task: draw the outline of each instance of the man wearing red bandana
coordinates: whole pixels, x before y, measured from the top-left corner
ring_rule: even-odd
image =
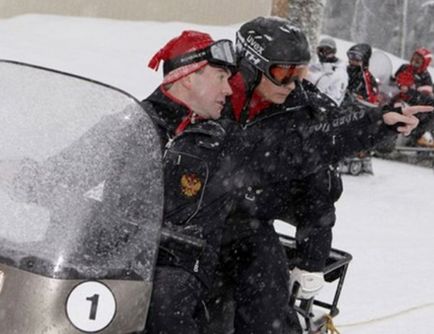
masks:
[[[232,43],[228,40],[214,41],[208,34],[196,31],[183,31],[180,35],[172,39],[155,54],[148,64],[155,71],[163,61],[163,80],[161,85],[141,104],[154,120],[160,135],[164,159],[165,200],[164,205],[163,227],[168,234],[164,234],[161,241],[154,279],[154,285],[145,333],[150,334],[193,334],[200,332],[194,315],[203,310],[202,302],[208,289],[212,284],[219,252],[224,222],[231,207],[232,201],[230,188],[231,184],[225,181],[235,174],[235,164],[224,164],[228,156],[222,154],[223,150],[228,151],[233,122],[228,120],[217,122],[220,117],[228,96],[233,93],[228,81],[236,64]]]

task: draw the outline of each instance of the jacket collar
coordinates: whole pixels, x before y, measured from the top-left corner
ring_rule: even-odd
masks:
[[[163,86],[159,86],[146,100],[152,103],[155,115],[156,115],[158,124],[166,130],[171,136],[175,135],[177,129],[181,123],[190,117],[192,113],[190,109],[185,105],[181,101],[177,100],[166,91]]]

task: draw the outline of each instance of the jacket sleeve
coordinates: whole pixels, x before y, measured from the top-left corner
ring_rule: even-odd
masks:
[[[313,121],[308,125],[308,129],[303,131],[307,153],[305,157],[308,163],[316,163],[323,165],[336,163],[346,157],[352,156],[356,153],[361,151],[374,149],[378,144],[388,142],[394,142],[397,137],[397,133],[394,128],[386,125],[383,121],[383,112],[381,109],[354,101],[353,103],[342,106],[338,112],[331,112],[326,119],[318,121]],[[309,152],[317,152],[316,156]]]
[[[326,167],[313,174],[303,179],[298,185],[298,193],[295,199],[295,208],[294,217],[296,228],[297,260],[296,265],[301,269],[309,271],[322,271],[324,268],[331,249],[332,239],[332,229],[336,220],[334,203],[340,196],[342,192],[342,185],[340,177],[333,169]]]

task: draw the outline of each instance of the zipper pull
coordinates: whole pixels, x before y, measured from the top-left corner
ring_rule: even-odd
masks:
[[[166,157],[168,151],[172,145],[172,144],[174,140],[174,138],[169,137],[167,142],[164,148],[163,159]]]

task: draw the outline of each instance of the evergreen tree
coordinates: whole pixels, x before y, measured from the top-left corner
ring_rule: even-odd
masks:
[[[308,39],[310,43],[311,51],[312,56],[316,56],[315,50],[318,43],[321,30],[322,21],[324,12],[324,8],[326,4],[326,0],[288,0],[288,17],[291,22],[295,25],[299,27],[305,32]]]

